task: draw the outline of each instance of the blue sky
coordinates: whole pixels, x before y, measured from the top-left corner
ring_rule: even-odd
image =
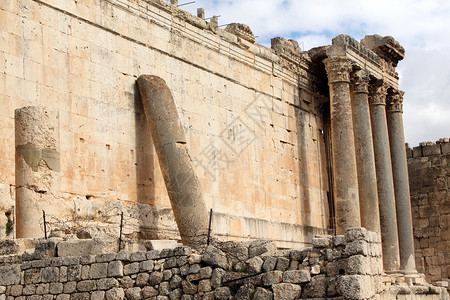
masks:
[[[195,14],[198,7],[204,7],[206,17],[220,14],[219,25],[235,22],[249,25],[257,37],[257,42],[270,47],[270,38],[280,36],[297,40],[303,49],[307,50],[313,47],[331,44],[331,40],[334,36],[345,33],[359,40],[368,34],[391,35],[406,48],[406,57],[397,67],[400,78],[400,89],[404,90],[404,118],[406,141],[415,146],[422,141],[435,141],[442,137],[450,137],[450,1],[446,0],[318,0],[231,0],[225,1],[198,0],[194,3],[181,7]],[[179,5],[192,0],[179,0]]]

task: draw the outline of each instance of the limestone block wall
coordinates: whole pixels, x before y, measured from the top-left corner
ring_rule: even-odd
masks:
[[[0,299],[114,299],[294,299],[317,298],[352,299],[433,299],[444,299],[449,296],[445,289],[428,286],[399,286],[382,275],[381,247],[379,235],[360,228],[353,228],[346,231],[345,235],[315,239],[311,248],[283,251],[277,251],[273,243],[260,240],[246,243],[232,242],[216,242],[198,254],[186,246],[160,250],[104,252],[103,244],[97,240],[61,241],[52,239],[39,241],[33,250],[20,255],[14,254],[0,257]]]
[[[117,235],[120,210],[128,218],[124,235],[145,238],[177,238],[177,230],[135,82],[140,74],[152,74],[162,77],[171,89],[187,137],[189,151],[200,179],[208,207],[214,210],[213,228],[216,233],[231,239],[269,238],[282,248],[311,243],[313,234],[327,232],[329,221],[327,192],[328,187],[322,119],[311,91],[318,81],[318,75],[312,71],[310,58],[291,42],[278,39],[278,47],[271,49],[251,42],[192,15],[163,0],[103,0],[99,1],[81,0],[9,0],[0,2],[0,147],[0,228],[0,238],[11,232],[5,229],[14,201],[15,186],[14,161],[14,110],[26,106],[44,106],[58,112],[60,143],[60,189],[55,227],[86,229],[95,237],[109,232]],[[284,43],[296,51],[285,50]]]
[[[416,263],[418,271],[425,274],[428,281],[433,282],[444,280],[449,280],[450,276],[450,199],[449,195],[450,175],[450,144],[448,138],[444,138],[435,143],[431,142],[425,142],[414,148],[407,148],[412,211],[415,246]]]

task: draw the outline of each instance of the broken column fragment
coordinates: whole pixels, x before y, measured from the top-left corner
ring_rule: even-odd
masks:
[[[145,112],[157,154],[175,218],[183,243],[195,248],[199,248],[206,243],[208,227],[208,215],[202,193],[200,182],[194,171],[190,157],[187,150],[185,135],[176,108],[172,95],[165,81],[160,77],[149,75],[141,75],[137,80]]]
[[[48,214],[58,215],[57,197],[60,189],[60,155],[59,148],[60,144],[59,133],[59,119],[57,111],[53,111],[43,107],[33,106],[18,108],[15,112],[15,146],[16,150],[15,161],[16,201],[17,238],[40,237],[44,235],[40,225],[42,216],[42,209]]]

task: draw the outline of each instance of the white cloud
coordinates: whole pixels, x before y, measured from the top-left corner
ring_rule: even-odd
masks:
[[[391,35],[406,48],[406,59],[399,63],[398,70],[401,77],[400,88],[405,90],[405,126],[406,138],[413,146],[424,140],[436,140],[440,137],[450,136],[450,56],[450,4],[449,0],[338,0],[309,1],[305,0],[233,0],[223,1],[197,0],[195,4],[184,7],[194,13],[197,7],[204,7],[207,16],[220,15],[219,24],[237,22],[249,25],[258,37],[257,42],[265,44],[270,43],[270,38],[278,36],[296,39],[306,49],[322,45],[330,44],[332,37],[342,33],[347,34],[359,40],[368,34]]]

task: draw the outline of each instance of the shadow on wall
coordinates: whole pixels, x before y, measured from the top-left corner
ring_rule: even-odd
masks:
[[[135,120],[136,128],[135,133],[136,157],[136,161],[135,165],[136,169],[137,199],[138,204],[148,204],[152,206],[156,206],[155,200],[155,167],[154,163],[155,159],[155,155],[153,142],[147,122],[137,84],[137,83],[134,84],[135,106]]]

